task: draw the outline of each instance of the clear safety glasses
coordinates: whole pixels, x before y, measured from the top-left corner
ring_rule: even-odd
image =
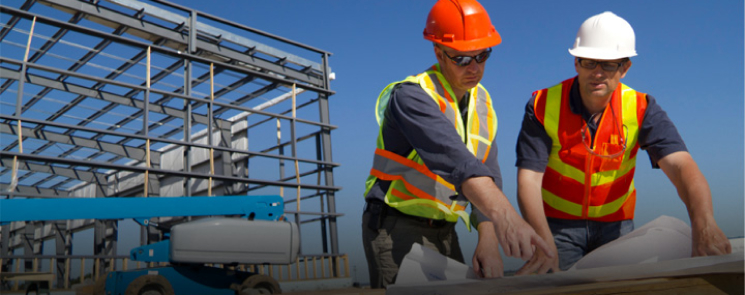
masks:
[[[591,59],[577,58],[579,65],[584,68],[589,69],[595,69],[599,64],[603,70],[609,72],[613,72],[618,70],[627,60],[624,60],[620,62],[616,62],[604,61],[603,62]]]

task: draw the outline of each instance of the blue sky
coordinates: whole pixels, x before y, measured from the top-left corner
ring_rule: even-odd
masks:
[[[691,153],[708,180],[712,190],[716,219],[727,236],[743,236],[743,1],[661,1],[482,1],[504,42],[497,46],[488,62],[482,83],[491,93],[499,120],[498,142],[506,195],[515,207],[516,168],[514,147],[525,105],[532,91],[550,86],[575,75],[572,57],[567,52],[581,23],[588,17],[604,11],[611,11],[626,19],[635,29],[638,55],[623,83],[654,96],[676,125]],[[178,1],[186,6],[318,48],[332,52],[329,63],[336,75],[330,86],[336,93],[331,99],[331,123],[340,127],[332,133],[334,161],[342,165],[335,170],[335,184],[344,188],[337,194],[337,209],[346,215],[339,222],[341,251],[350,254],[357,281],[367,281],[367,272],[359,232],[365,178],[369,171],[377,130],[374,114],[376,97],[385,85],[421,71],[435,62],[431,46],[421,35],[432,1],[195,1]],[[635,223],[638,227],[662,215],[672,216],[688,222],[686,209],[662,171],[652,170],[645,152],[638,160],[636,179],[638,197]],[[465,257],[469,262],[478,237],[459,224],[458,230]],[[505,269],[516,269],[522,264],[521,259],[505,259]]]
[[[716,220],[728,237],[743,237],[743,172],[744,160],[743,99],[743,1],[662,0],[652,1],[529,1],[482,1],[504,42],[495,48],[488,62],[482,83],[491,93],[499,120],[498,144],[505,193],[515,207],[515,144],[525,105],[533,91],[550,86],[575,75],[572,56],[567,52],[581,23],[590,16],[610,10],[625,19],[635,28],[638,55],[623,83],[654,96],[676,125],[694,158],[708,180],[712,190]],[[434,1],[362,1],[316,0],[310,1],[174,0],[173,2],[238,23],[331,52],[329,64],[336,76],[330,87],[337,93],[330,100],[331,123],[339,127],[332,134],[333,161],[342,165],[334,171],[335,185],[344,188],[336,194],[337,210],[346,216],[339,218],[340,250],[350,255],[353,279],[367,282],[367,268],[362,249],[360,231],[364,184],[370,168],[378,128],[374,116],[374,106],[379,92],[389,83],[420,72],[435,62],[432,45],[421,37],[427,15]],[[638,227],[662,215],[672,216],[688,222],[686,209],[662,171],[652,170],[645,152],[639,154],[636,178],[638,196],[635,222]],[[461,247],[469,264],[478,235],[458,225]],[[518,269],[523,263],[519,259],[505,258],[505,270]],[[302,238],[313,239],[313,235],[305,234]]]

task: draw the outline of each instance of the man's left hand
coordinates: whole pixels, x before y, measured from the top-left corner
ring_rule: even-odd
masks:
[[[478,243],[472,259],[473,268],[476,275],[480,278],[495,278],[504,276],[502,257],[499,251],[499,244],[493,226],[492,222],[483,222],[478,225],[479,237]]]

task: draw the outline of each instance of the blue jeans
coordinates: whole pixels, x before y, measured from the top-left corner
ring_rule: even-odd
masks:
[[[604,222],[585,220],[569,220],[553,218],[547,218],[549,226],[553,235],[556,244],[559,257],[559,266],[561,270],[567,270],[586,254],[603,245],[633,231],[634,227],[633,220],[626,220],[615,222]]]

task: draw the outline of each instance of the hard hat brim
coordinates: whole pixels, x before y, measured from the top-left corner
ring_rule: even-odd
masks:
[[[454,40],[449,42],[445,42],[440,39],[437,39],[430,35],[424,34],[424,39],[434,42],[453,49],[459,51],[472,51],[484,49],[488,48],[493,47],[501,43],[501,36],[497,33],[485,38],[481,38],[476,40]]]
[[[612,60],[631,57],[638,55],[635,50],[623,52],[609,52],[608,50],[592,48],[582,47],[573,48],[568,49],[570,54],[576,57],[592,59],[603,60]]]

